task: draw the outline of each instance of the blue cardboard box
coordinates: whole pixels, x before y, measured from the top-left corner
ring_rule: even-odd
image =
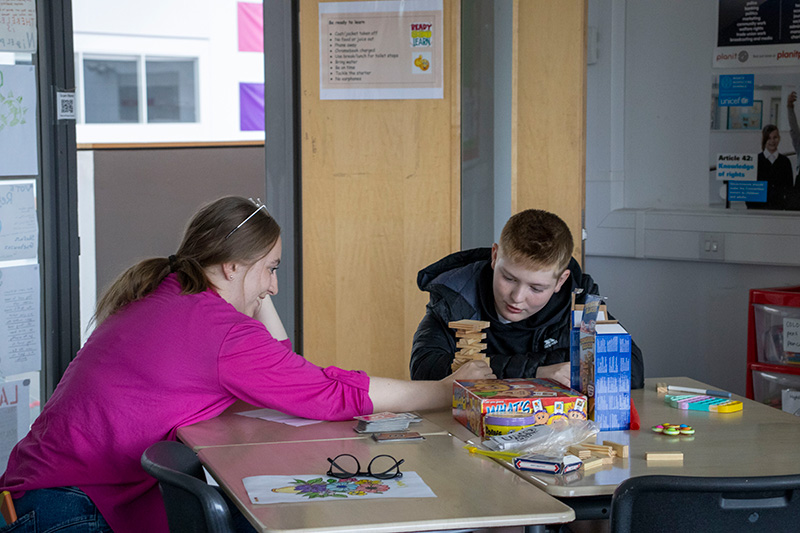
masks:
[[[628,430],[630,425],[631,354],[631,336],[619,323],[603,321],[604,316],[600,314],[592,332],[585,332],[581,339],[581,311],[573,311],[573,325],[571,333],[571,387],[586,395],[588,400],[588,418],[594,420],[600,430]]]

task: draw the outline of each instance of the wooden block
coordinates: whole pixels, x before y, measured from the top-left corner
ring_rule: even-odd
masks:
[[[481,350],[486,349],[487,345],[488,344],[475,342],[470,344],[471,343],[458,342],[456,346],[458,347],[456,348],[465,348]]]
[[[668,391],[668,385],[665,383],[658,382],[656,386],[657,393],[662,394],[666,394]]]
[[[583,463],[583,468],[586,470],[598,467],[603,465],[603,459],[601,458],[594,458],[592,459],[584,460]]]
[[[602,464],[606,465],[611,464],[613,464],[614,458],[612,457],[604,457],[600,460],[602,460]]]
[[[479,331],[486,328],[490,326],[490,322],[486,321],[473,320],[465,319],[449,322],[448,325],[451,328],[464,330]]]
[[[568,452],[582,459],[586,459],[591,457],[591,451],[579,445],[568,446]]]
[[[604,440],[603,444],[611,447],[616,453],[617,457],[625,458],[629,457],[629,449],[628,445],[625,445],[611,441]]]
[[[645,457],[647,461],[683,461],[683,452],[646,452]]]
[[[455,336],[460,339],[480,340],[485,339],[487,335],[486,333],[478,332],[473,333],[460,330],[456,330]]]
[[[612,447],[607,445],[587,444],[582,444],[583,447],[589,449],[595,455],[610,456],[615,453]]]

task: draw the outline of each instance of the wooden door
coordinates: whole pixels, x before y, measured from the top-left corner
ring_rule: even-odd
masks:
[[[424,312],[427,296],[416,288],[418,270],[460,247],[460,1],[444,0],[444,98],[421,100],[320,100],[318,0],[300,0],[300,53],[302,262],[304,355],[317,364],[364,370],[373,375],[407,378],[412,336]],[[540,207],[559,213],[579,237],[583,190],[585,91],[585,2],[515,1],[516,107],[512,208]],[[559,124],[557,135],[549,130]]]

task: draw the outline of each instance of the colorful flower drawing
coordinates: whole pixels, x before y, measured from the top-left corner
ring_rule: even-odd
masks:
[[[378,480],[352,478],[340,479],[331,478],[325,479],[321,477],[309,480],[295,479],[289,486],[273,489],[273,492],[288,493],[293,493],[306,498],[323,498],[327,497],[346,498],[350,496],[363,496],[369,494],[381,494],[389,491],[389,486]]]

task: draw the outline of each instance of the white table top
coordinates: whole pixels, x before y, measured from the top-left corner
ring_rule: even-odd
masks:
[[[287,442],[301,442],[319,440],[358,439],[369,438],[371,434],[361,434],[354,431],[355,421],[351,420],[335,422],[321,422],[305,426],[295,427],[283,423],[242,416],[236,413],[258,409],[243,402],[237,402],[217,417],[178,429],[177,434],[179,439],[196,451],[207,446],[255,444]],[[427,420],[409,425],[409,430],[418,432],[423,435],[448,434],[443,428]]]
[[[641,422],[641,429],[637,431],[606,431],[598,433],[596,443],[608,440],[629,445],[629,459],[615,458],[613,464],[557,476],[518,471],[505,461],[500,462],[552,495],[560,497],[573,497],[612,494],[615,488],[627,478],[645,475],[720,476],[760,476],[794,474],[800,473],[800,418],[765,405],[734,395],[732,399],[741,401],[745,404],[742,411],[728,414],[674,409],[666,404],[663,396],[656,393],[656,383],[663,382],[667,384],[709,389],[713,387],[688,378],[655,378],[646,380],[644,389],[631,391]],[[480,439],[453,419],[447,411],[422,413],[426,418],[443,427],[460,439],[480,443]],[[697,430],[693,436],[672,437],[653,432],[651,427],[662,423],[687,424]],[[646,462],[645,452],[683,452],[683,462]]]
[[[464,443],[448,435],[429,435],[423,442],[377,443],[370,439],[354,439],[204,447],[197,454],[208,469],[257,529],[264,532],[317,532],[350,531],[393,532],[566,523],[575,519],[573,510],[487,457],[472,455],[463,449]],[[417,472],[438,497],[433,498],[346,500],[251,505],[242,481],[244,477],[258,475],[291,475],[314,473],[325,474],[329,466],[326,459],[342,453],[351,453],[366,463],[370,457],[386,453],[405,460],[401,470]]]

